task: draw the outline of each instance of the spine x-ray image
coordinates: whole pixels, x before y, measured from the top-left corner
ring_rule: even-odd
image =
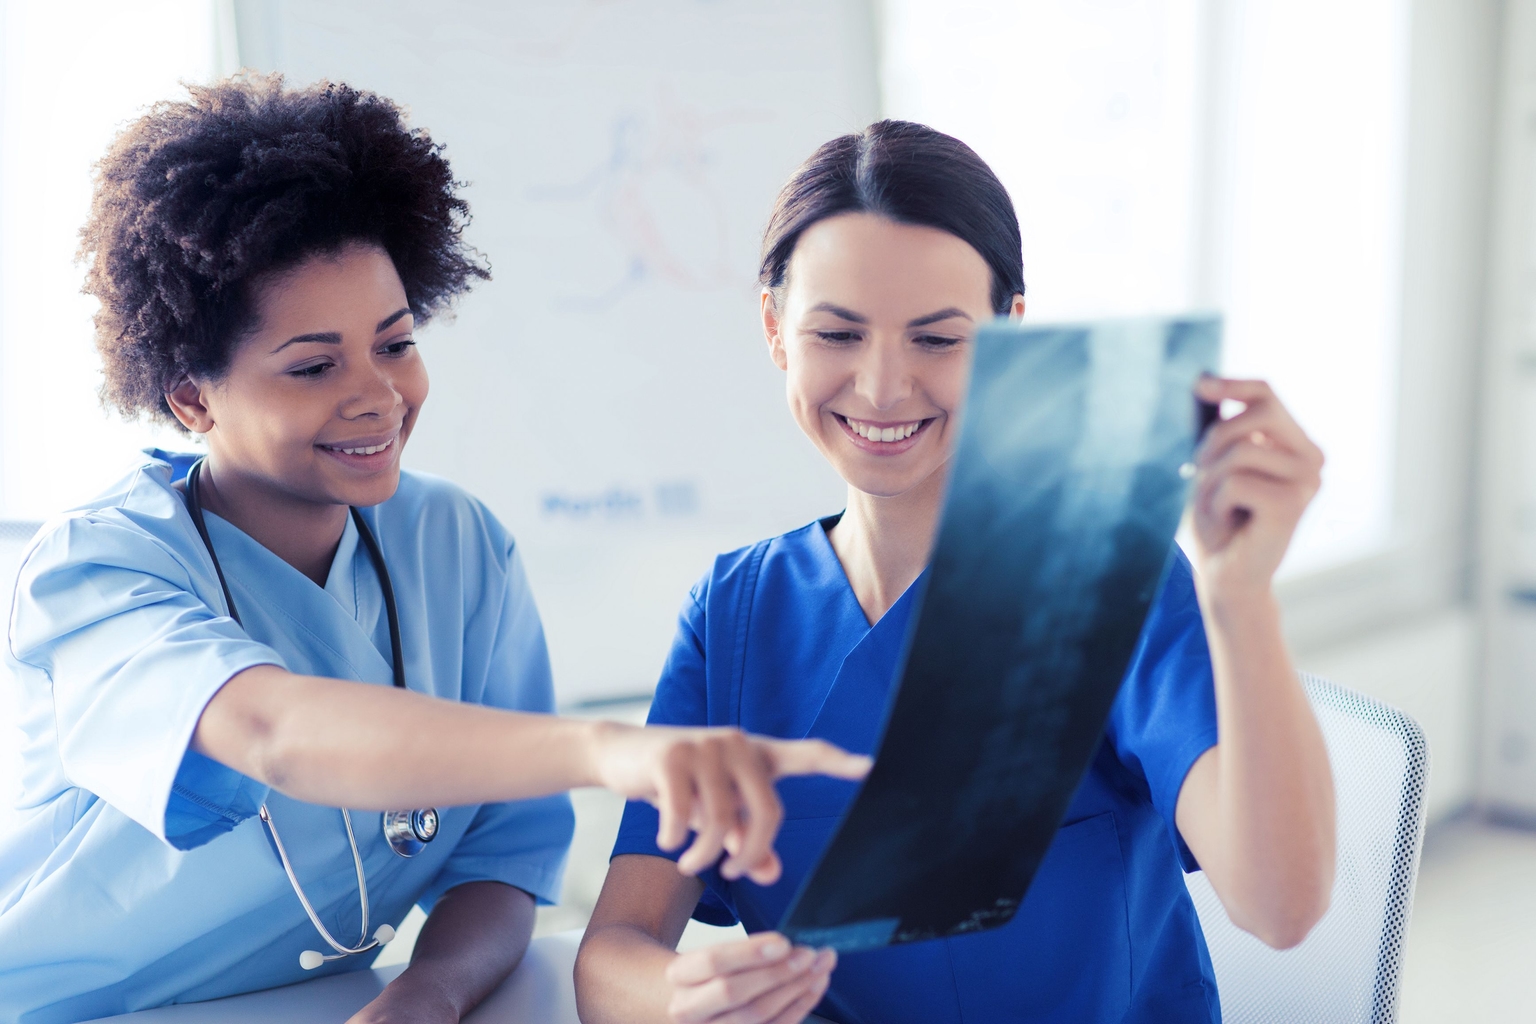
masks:
[[[1200,373],[1214,369],[1222,327],[1215,317],[1181,317],[1035,327],[999,323],[981,330],[938,537],[874,766],[817,867],[786,914],[780,929],[795,942],[850,951],[961,934],[1004,925],[1017,910],[1091,760],[1169,559],[1189,487],[1187,466],[1210,410],[1198,404],[1191,391]]]

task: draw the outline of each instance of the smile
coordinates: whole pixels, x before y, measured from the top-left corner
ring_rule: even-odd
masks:
[[[901,424],[885,425],[862,421],[843,416],[838,417],[848,429],[867,441],[879,443],[895,443],[909,438],[926,424],[929,420],[919,420]]]
[[[393,448],[398,440],[399,436],[398,432],[380,443],[368,444],[347,443],[334,445],[322,444],[316,445],[321,449],[328,452],[355,457],[362,457],[373,456],[387,451]]]

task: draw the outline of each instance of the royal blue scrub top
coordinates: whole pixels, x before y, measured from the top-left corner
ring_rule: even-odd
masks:
[[[1103,741],[1020,910],[1007,926],[978,934],[843,956],[818,1014],[843,1024],[1050,1022],[1204,1022],[1220,1020],[1214,975],[1182,872],[1199,869],[1174,824],[1177,795],[1190,766],[1217,738],[1213,678],[1189,563],[1178,553],[1152,610],[1110,717]],[[835,518],[721,557],[691,593],[651,708],[649,722],[672,725],[726,725],[785,738],[818,737],[863,754],[874,750],[912,610],[915,585],[871,628],[825,533]],[[692,916],[711,924],[742,922],[749,932],[773,929],[832,834],[857,785],[818,777],[780,783],[786,816],[776,844],[785,874],[769,888],[705,873],[706,890]],[[613,853],[677,857],[656,847],[657,813],[645,803],[628,804]]]
[[[46,524],[23,559],[5,654],[19,697],[23,785],[17,828],[0,838],[0,1023],[78,1021],[170,1003],[208,999],[367,967],[375,954],[344,958],[307,973],[298,964],[303,949],[331,952],[306,916],[255,813],[265,800],[319,917],[340,942],[355,943],[362,923],[354,864],[339,810],[292,800],[188,748],[201,711],[221,685],[244,668],[269,663],[302,673],[391,686],[390,641],[380,582],[350,518],[323,589],[221,517],[207,513],[207,526],[244,626],[229,618],[214,566],[173,483],[187,462],[153,458],[103,496]],[[443,698],[524,711],[551,711],[552,687],[543,631],[512,538],[481,504],[446,481],[405,472],[394,497],[362,513],[380,543],[396,596],[409,688]],[[573,827],[570,801],[563,796],[442,809],[438,838],[409,861],[389,850],[377,812],[351,814],[369,885],[370,931],[468,881],[495,880],[521,888],[542,901],[555,900]]]

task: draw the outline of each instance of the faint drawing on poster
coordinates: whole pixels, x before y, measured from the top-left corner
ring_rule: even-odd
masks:
[[[765,111],[731,110],[709,113],[677,103],[664,91],[652,113],[626,112],[611,123],[606,157],[589,172],[571,183],[541,185],[528,189],[528,200],[538,203],[592,203],[609,237],[624,253],[624,270],[616,280],[600,283],[586,295],[558,297],[556,307],[573,311],[601,311],[609,308],[637,285],[658,280],[686,290],[714,289],[743,282],[741,261],[732,259],[729,189],[715,180],[712,137],[722,129],[769,120],[772,115]]]

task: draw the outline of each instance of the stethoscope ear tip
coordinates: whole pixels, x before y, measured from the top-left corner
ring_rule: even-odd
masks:
[[[375,932],[373,937],[375,941],[381,945],[386,944],[393,940],[396,933],[394,928],[387,924],[381,924]]]
[[[316,969],[324,963],[325,958],[320,952],[313,950],[305,950],[300,953],[299,961],[301,968],[307,971]]]

